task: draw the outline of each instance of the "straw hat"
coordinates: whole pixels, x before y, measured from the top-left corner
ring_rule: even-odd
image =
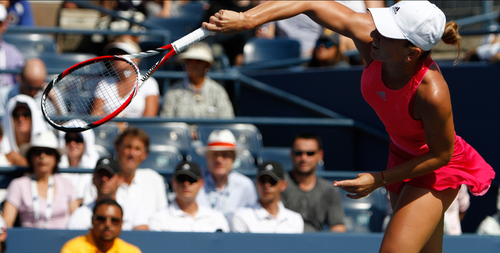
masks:
[[[185,52],[178,55],[178,61],[182,62],[187,59],[200,60],[207,62],[211,64],[214,62],[212,51],[210,47],[207,43],[203,42],[198,42],[189,47]]]

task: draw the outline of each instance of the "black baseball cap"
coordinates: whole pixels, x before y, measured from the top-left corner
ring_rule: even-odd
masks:
[[[114,158],[110,158],[107,157],[103,158],[102,158],[97,161],[96,166],[94,170],[94,173],[96,173],[100,170],[103,169],[109,172],[112,176],[120,172],[120,166],[118,162]]]
[[[202,177],[200,168],[196,163],[183,161],[177,165],[176,169],[173,175],[174,178],[180,175],[186,175],[197,181],[198,179]]]
[[[284,179],[284,172],[282,167],[280,163],[271,161],[272,162],[265,162],[259,166],[258,171],[257,177],[255,178],[258,178],[264,175],[268,175],[270,176],[277,181],[281,180],[279,179]]]

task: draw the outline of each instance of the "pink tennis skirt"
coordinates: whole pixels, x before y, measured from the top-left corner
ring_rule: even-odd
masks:
[[[450,188],[458,189],[463,184],[467,185],[471,193],[476,196],[484,195],[488,190],[495,175],[493,168],[483,159],[477,151],[460,137],[456,135],[454,153],[452,159],[449,164],[423,176],[413,178],[389,185],[386,188],[390,191],[399,194],[405,184],[411,185],[428,189],[432,189],[440,191]],[[389,169],[406,162],[415,157],[403,151],[391,143],[387,169]]]

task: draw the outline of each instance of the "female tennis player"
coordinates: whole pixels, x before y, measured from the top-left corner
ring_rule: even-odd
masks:
[[[444,213],[456,196],[461,184],[466,184],[474,195],[483,195],[489,188],[495,174],[493,170],[476,151],[461,138],[455,134],[449,89],[437,65],[430,57],[430,50],[442,39],[445,43],[460,46],[457,24],[453,22],[446,23],[446,17],[439,8],[427,1],[402,1],[388,8],[375,8],[366,13],[357,13],[333,1],[267,1],[243,13],[222,10],[212,16],[208,23],[203,23],[203,27],[214,32],[230,33],[251,29],[267,22],[288,18],[303,13],[327,28],[353,39],[366,64],[361,81],[362,94],[384,123],[390,137],[390,152],[387,170],[379,173],[360,173],[356,179],[334,182],[334,186],[340,187],[347,191],[351,198],[363,198],[379,187],[386,186],[389,191],[394,212],[381,244],[380,252],[442,252]]]

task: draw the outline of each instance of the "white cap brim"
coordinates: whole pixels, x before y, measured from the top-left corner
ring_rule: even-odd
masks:
[[[397,24],[395,18],[394,20],[394,15],[391,8],[368,8],[371,14],[375,25],[379,33],[383,36],[388,38],[397,39],[407,39]]]

